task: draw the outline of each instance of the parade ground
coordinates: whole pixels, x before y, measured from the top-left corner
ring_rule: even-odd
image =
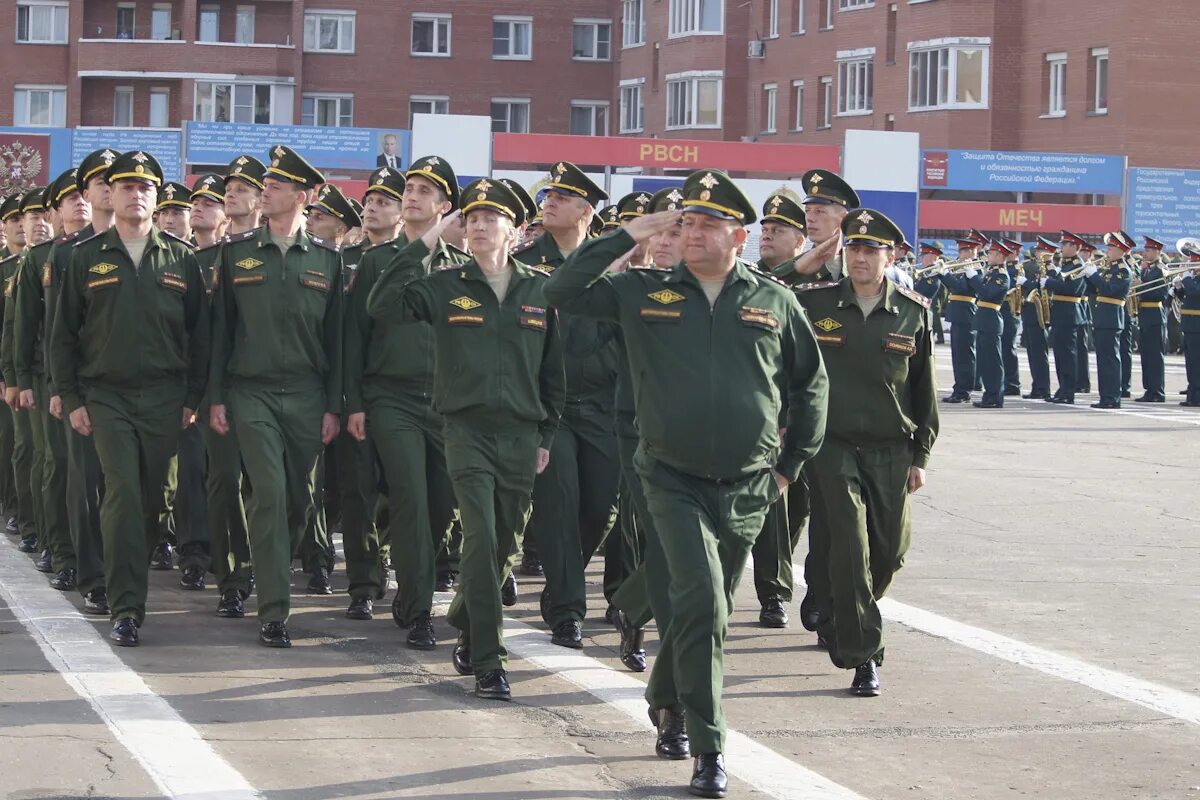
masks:
[[[880,698],[857,698],[846,693],[853,673],[835,669],[799,622],[799,586],[787,630],[761,629],[751,580],[743,580],[728,639],[725,709],[731,731],[727,755],[731,797],[819,800],[1005,800],[1200,800],[1200,488],[1200,410],[1177,406],[1184,383],[1182,358],[1167,358],[1167,403],[1093,411],[1094,392],[1070,408],[1009,397],[1001,411],[944,405],[927,487],[916,498],[913,545],[884,607],[888,641]],[[646,676],[625,671],[618,657],[618,635],[604,621],[598,559],[589,572],[590,599],[582,652],[552,646],[536,607],[542,581],[521,577],[519,605],[506,610],[512,704],[479,701],[450,665],[454,634],[438,617],[439,648],[431,653],[409,650],[382,600],[372,622],[346,620],[345,574],[337,569],[334,596],[307,597],[301,573],[294,582],[291,651],[260,648],[252,598],[243,621],[216,618],[217,591],[183,592],[176,573],[152,572],[149,611],[139,649],[114,649],[107,640],[109,621],[80,615],[76,596],[55,592],[9,536],[0,539],[0,798],[15,800],[174,798],[217,800],[664,798],[685,796],[692,763],[659,761],[641,693]],[[939,386],[949,387],[949,347],[938,346]]]

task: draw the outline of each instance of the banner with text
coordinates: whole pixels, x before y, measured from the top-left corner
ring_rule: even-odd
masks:
[[[1033,234],[1051,232],[1057,233],[1064,229],[1081,234],[1101,233],[1115,230],[1120,226],[1121,210],[1119,206],[1090,206],[1059,204],[1025,204],[934,200],[922,200],[920,206],[921,227],[925,230],[964,230],[975,228],[985,231],[1003,231]]]
[[[1125,230],[1136,236],[1150,235],[1172,246],[1178,238],[1200,236],[1200,170],[1144,168],[1131,168],[1129,172]]]
[[[367,128],[220,123],[188,121],[186,129],[186,158],[188,164],[226,164],[241,154],[250,153],[267,163],[269,150],[279,143],[291,147],[318,169],[372,170],[387,163],[388,156],[394,157],[396,168],[407,169],[409,161],[409,131]]]
[[[120,128],[76,128],[72,136],[71,163],[77,165],[91,152],[107,147],[118,152],[141,150],[154,156],[163,168],[165,180],[179,182],[184,174],[182,158],[182,131],[176,130]]]
[[[921,152],[921,188],[1005,192],[1047,192],[1071,194],[1121,194],[1123,187],[1125,157],[1113,155],[926,149]]]

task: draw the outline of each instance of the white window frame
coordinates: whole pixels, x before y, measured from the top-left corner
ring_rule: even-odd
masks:
[[[25,84],[16,84],[13,91],[14,103],[14,125],[25,127],[65,127],[67,86],[63,85]],[[50,123],[44,125],[32,122],[29,116],[31,94],[37,92],[49,92]],[[24,94],[24,109],[20,108],[18,104],[23,92]],[[61,115],[61,119],[55,119],[56,113],[56,106]]]
[[[577,18],[572,20],[572,60],[587,62],[608,62],[612,60],[613,40],[612,32],[613,25],[611,19],[589,18]],[[576,26],[592,26],[592,40],[593,52],[598,53],[600,42],[599,32],[602,25],[608,28],[607,55],[603,58],[596,56],[590,57],[576,55],[574,51],[574,38]]]
[[[794,27],[791,35],[802,35],[806,33],[805,23],[805,19],[807,11],[807,5],[806,0],[793,0],[793,8],[795,12]]]
[[[1066,52],[1048,53],[1045,58],[1049,72],[1047,106],[1046,113],[1041,116],[1044,118],[1058,118],[1065,117],[1067,113],[1067,68],[1068,58]]]
[[[415,12],[411,15],[410,28],[410,55],[415,57],[448,58],[452,56],[452,15],[448,13],[437,13]],[[416,40],[415,26],[417,22],[433,22],[434,52],[419,51],[415,50]],[[440,39],[439,34],[444,24],[445,31],[446,52],[437,52],[438,43]]]
[[[410,95],[409,100],[409,117],[411,126],[413,117],[418,113],[445,115],[450,113],[449,109],[450,97],[445,95]],[[430,105],[430,110],[419,111],[413,108],[415,103],[426,103]],[[439,111],[438,107],[440,103],[444,110]]]
[[[778,83],[763,83],[764,121],[761,132],[763,134],[777,134],[778,89]]]
[[[516,60],[527,61],[532,60],[533,40],[533,17],[528,16],[497,15],[492,18],[493,29],[492,38],[492,60]],[[508,23],[508,40],[509,46],[507,54],[499,55],[495,54],[495,27],[496,23]],[[529,48],[529,52],[525,54],[513,53],[513,45],[516,38],[513,34],[515,25],[524,25],[528,27],[528,34],[527,39]]]
[[[791,132],[803,132],[804,95],[805,81],[801,80],[793,80],[791,84],[792,88],[792,98],[794,109],[792,120]]]
[[[607,136],[610,127],[611,103],[607,101],[574,99],[570,101],[570,112],[571,116],[576,109],[588,109],[591,113],[591,119],[592,133],[581,135],[602,136]],[[604,110],[603,130],[597,129],[597,112],[598,108]]]
[[[70,10],[69,3],[64,0],[21,0],[17,4],[17,18],[19,22],[21,8],[26,8],[26,21],[27,34],[33,30],[33,9],[47,9],[50,14],[50,39],[19,39],[20,25],[16,25],[14,29],[14,39],[16,43],[25,44],[68,44],[70,17]],[[61,23],[61,38],[58,37],[59,27]]]
[[[137,33],[137,2],[127,1],[125,2],[117,2],[114,9],[116,16],[114,20],[114,34],[113,38],[116,40],[135,40],[138,38]],[[131,13],[131,25],[128,37],[122,37],[120,29],[120,19],[122,11],[127,11]]]
[[[667,96],[665,115],[665,130],[704,129],[719,129],[723,127],[724,71],[689,71],[667,75],[665,80]],[[717,89],[716,123],[697,123],[699,111],[699,83],[715,81]],[[673,85],[686,86],[685,99],[685,120],[671,123],[672,105],[671,94]]]
[[[529,133],[532,129],[532,107],[531,98],[526,97],[522,98],[514,97],[495,97],[490,99],[490,104],[504,104],[510,106],[506,122],[506,130],[502,132]],[[512,118],[511,107],[515,105],[524,105],[526,108],[526,123],[527,129],[523,131],[511,131]],[[496,118],[493,113],[492,117],[493,123]]]
[[[818,119],[817,130],[832,128],[832,120],[833,116],[832,111],[834,105],[833,92],[833,76],[822,76],[819,81],[821,91],[824,101],[819,110],[821,117]]]
[[[199,6],[199,14],[197,32],[197,41],[203,43],[220,41],[220,6],[215,4],[210,4],[206,3]],[[206,13],[215,14],[215,23],[214,38],[204,38],[203,27],[204,16]]]
[[[819,0],[817,1],[824,4],[823,8],[826,18],[826,25],[820,25],[820,17],[818,20],[818,31],[825,31],[834,30],[834,15],[836,10],[834,6],[835,0]]]
[[[721,0],[669,0],[668,17],[669,38],[679,38],[689,36],[724,36],[725,20],[725,3]],[[714,2],[719,10],[720,22],[717,30],[702,29],[703,3]]]
[[[118,86],[114,88],[113,99],[113,127],[134,127],[134,110],[135,94],[133,86]],[[120,110],[119,101],[120,96],[127,98],[128,106],[128,110],[127,121],[122,121],[118,115]]]
[[[236,100],[237,86],[243,86],[258,87],[263,86],[268,87],[271,95],[269,106],[269,115],[268,124],[292,124],[292,119],[290,115],[285,119],[275,119],[276,103],[276,89],[281,85],[274,82],[266,82],[227,80],[196,80],[194,84],[192,111],[192,118],[198,121],[213,121],[203,119],[196,113],[201,87],[206,84],[211,87],[230,86],[230,107],[231,117],[230,122],[240,122],[235,118],[237,107]],[[290,93],[292,86],[286,86]],[[215,93],[215,89],[210,89],[210,92]],[[212,105],[215,110],[215,101]]]
[[[322,127],[354,127],[354,95],[350,93],[306,92],[301,95],[301,124]],[[336,102],[335,124],[331,126],[323,125],[317,121],[319,116],[319,105],[323,102]],[[313,108],[312,121],[307,123],[304,119],[304,103],[309,100],[313,101]],[[344,102],[350,102],[349,121],[344,124],[342,120],[344,110],[342,106]]]
[[[646,43],[645,26],[646,26],[644,0],[623,0],[622,17],[622,49],[642,46]]]
[[[875,0],[838,0],[838,12],[844,12],[873,8],[875,5]]]
[[[254,44],[256,36],[256,7],[248,5],[237,5],[235,11],[234,42],[238,44]],[[241,23],[244,16],[248,11],[249,19],[249,37],[248,41],[244,41],[242,37]]]
[[[767,31],[766,38],[778,38],[780,35],[780,4],[781,0],[766,0],[767,8]]]
[[[841,117],[869,115],[873,113],[874,65],[875,48],[866,48],[861,50],[851,51],[838,51],[837,56],[837,116]]]
[[[622,80],[619,85],[620,93],[620,102],[618,126],[619,133],[624,134],[639,133],[644,130],[644,115],[645,111],[644,98],[644,78]],[[631,119],[630,115],[631,109],[630,100],[636,96],[636,117]],[[627,125],[627,122],[637,123],[634,125]]]
[[[304,13],[303,50],[310,53],[350,55],[356,53],[357,35],[357,15],[355,11],[342,9],[311,9],[305,8]],[[333,20],[337,22],[337,39],[338,43],[335,48],[324,48],[320,46],[320,31],[321,23],[326,20]],[[350,43],[348,48],[343,45],[343,27],[348,23],[350,27]],[[314,39],[310,42],[309,33],[309,21],[314,20]]]
[[[907,43],[907,50],[909,54],[908,71],[908,109],[910,113],[942,110],[987,109],[990,103],[990,65],[991,39],[987,37],[971,38],[957,37]],[[963,50],[981,50],[983,59],[982,70],[981,100],[977,103],[958,102],[958,53]],[[914,81],[914,68],[919,62],[924,61],[924,82],[928,82],[929,63],[936,51],[938,62],[938,76],[934,92],[937,96],[934,101],[923,104],[914,104],[914,97],[919,95],[919,80]]]
[[[169,87],[152,87],[149,92],[148,123],[148,127],[153,128],[170,128],[170,97],[171,91]],[[164,105],[165,118],[162,125],[155,125],[154,112],[155,100],[158,96],[164,98],[165,107]]]
[[[156,40],[168,40],[172,39],[173,6],[169,3],[154,3],[152,7],[150,33],[148,38]],[[164,11],[167,13],[165,36],[157,36],[154,27],[154,21],[156,16]]]
[[[1109,48],[1092,48],[1091,53],[1094,76],[1092,116],[1107,115],[1109,110],[1108,104],[1110,91],[1109,70],[1111,63],[1109,57]],[[1102,100],[1101,85],[1101,67],[1102,63],[1104,80],[1103,105],[1101,105]]]

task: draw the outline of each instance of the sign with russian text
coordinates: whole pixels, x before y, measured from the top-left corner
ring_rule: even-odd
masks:
[[[1022,233],[1058,232],[1064,229],[1081,234],[1110,232],[1120,227],[1121,211],[1119,206],[1093,206],[1058,204],[1026,204],[933,200],[923,200],[920,205],[920,219],[922,230],[965,230],[975,228],[986,231],[1002,231]]]
[[[160,163],[166,180],[179,182],[184,174],[182,159],[182,132],[177,130],[123,128],[76,128],[72,133],[71,163],[77,165],[90,153],[96,150],[107,148],[120,152],[140,150],[153,155]]]
[[[225,164],[245,152],[254,155],[267,163],[269,149],[279,144],[290,146],[318,169],[372,170],[393,160],[396,169],[407,169],[409,162],[409,131],[366,128],[222,123],[188,121],[186,125],[186,157],[189,164]]]
[[[1128,195],[1126,201],[1126,219],[1124,230],[1135,236],[1148,235],[1172,245],[1178,238],[1200,236],[1200,170],[1144,168],[1131,168],[1128,172]]]
[[[1043,192],[1071,194],[1121,194],[1126,158],[1114,155],[966,150],[927,150],[922,151],[921,188],[1005,192]]]

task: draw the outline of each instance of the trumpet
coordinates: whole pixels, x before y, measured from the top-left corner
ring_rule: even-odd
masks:
[[[1173,278],[1188,272],[1200,270],[1200,262],[1172,261],[1174,262],[1163,262],[1157,266],[1165,267],[1162,277],[1143,282],[1138,285],[1135,291],[1129,295],[1135,297],[1148,292],[1159,290],[1171,282]],[[1180,264],[1186,264],[1186,266],[1176,266]]]
[[[986,259],[967,259],[965,260],[950,262],[936,262],[932,265],[916,270],[914,277],[919,276],[928,272],[945,269],[952,272],[963,270],[976,266],[984,264]]]

